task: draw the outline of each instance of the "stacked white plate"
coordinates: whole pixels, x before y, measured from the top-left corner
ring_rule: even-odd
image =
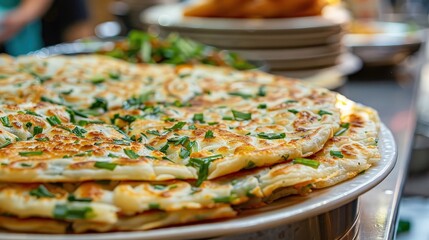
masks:
[[[349,60],[352,56],[344,57],[346,51],[343,46],[342,39],[344,34],[343,25],[349,21],[348,12],[339,7],[326,7],[321,16],[293,18],[263,19],[237,19],[217,18],[183,17],[184,4],[171,4],[173,5],[153,6],[142,13],[141,18],[142,22],[150,25],[160,31],[161,36],[173,32],[179,32],[183,37],[188,37],[200,42],[220,48],[231,50],[238,53],[243,57],[249,60],[261,60],[266,62],[272,72],[295,77],[309,77],[313,75],[342,65],[342,60]],[[353,69],[349,67],[340,69],[355,70],[358,66]],[[340,72],[340,74],[348,74]]]

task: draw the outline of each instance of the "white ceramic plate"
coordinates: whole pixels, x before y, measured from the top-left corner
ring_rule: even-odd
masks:
[[[158,25],[166,28],[183,29],[191,29],[197,31],[218,31],[225,32],[232,31],[236,32],[275,31],[312,31],[321,28],[334,28],[346,22],[349,18],[348,14],[344,9],[336,7],[326,7],[323,12],[322,16],[303,17],[295,18],[267,19],[238,19],[216,18],[184,17],[183,12],[184,4],[174,4],[170,5],[161,5],[152,7],[143,12],[141,16],[142,22],[146,24]]]
[[[367,28],[375,32],[371,34],[365,34],[351,33],[345,35],[344,40],[345,45],[351,49],[353,53],[360,57],[367,65],[383,65],[396,64],[400,62],[410,55],[418,51],[425,38],[425,30],[417,29],[415,26],[404,23],[388,22],[362,22],[361,24]]]
[[[299,70],[319,68],[326,67],[330,67],[338,64],[339,56],[344,53],[341,51],[337,51],[330,54],[322,55],[315,57],[306,58],[288,59],[282,60],[284,59],[277,59],[263,60],[268,64],[269,68],[274,71],[291,70]],[[242,56],[245,58],[247,56]]]
[[[218,222],[198,224],[137,232],[120,232],[66,235],[26,234],[0,232],[0,239],[5,240],[15,240],[19,239],[38,240],[76,240],[80,239],[93,240],[160,240],[205,238],[252,232],[298,221],[326,212],[348,203],[358,197],[378,184],[388,175],[395,165],[397,153],[396,146],[393,135],[384,124],[382,125],[379,140],[379,147],[381,152],[382,158],[378,164],[369,169],[364,173],[350,180],[329,188],[315,191],[306,197],[287,197],[279,200],[265,207],[257,209],[245,211],[237,217],[233,219]]]
[[[250,48],[262,49],[283,48],[300,47],[340,43],[343,36],[341,29],[318,32],[288,33],[278,34],[244,34],[223,32],[219,33],[211,33],[192,31],[184,31],[181,29],[176,30],[174,29],[166,29],[162,28],[160,32],[166,35],[171,32],[179,32],[182,36],[190,38],[208,45],[224,48]]]
[[[304,81],[311,82],[311,83],[320,87],[324,87],[332,90],[341,87],[346,81],[345,77],[356,72],[361,69],[363,64],[361,60],[356,56],[349,53],[345,53],[338,58],[337,65],[331,67],[323,68],[308,69],[298,70],[275,70],[271,71],[271,73],[288,77],[301,79]]]
[[[343,46],[339,43],[336,43],[327,45],[297,48],[277,49],[229,49],[229,50],[238,54],[246,59],[253,60],[292,60],[305,59],[321,57],[341,52]]]

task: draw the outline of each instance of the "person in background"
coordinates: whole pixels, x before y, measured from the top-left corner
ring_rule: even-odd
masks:
[[[90,13],[87,5],[87,1],[83,0],[55,0],[50,8],[42,19],[42,35],[46,46],[54,45],[65,42],[71,42],[78,39],[89,37],[94,35],[94,28],[90,18]]]
[[[14,56],[24,54],[39,49],[43,46],[41,18],[51,5],[52,0],[0,0],[0,46],[8,53]]]

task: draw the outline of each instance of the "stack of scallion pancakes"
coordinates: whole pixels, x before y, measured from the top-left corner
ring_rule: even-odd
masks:
[[[379,120],[374,110],[355,103],[338,94],[325,89],[312,87],[300,82],[256,71],[238,71],[226,68],[197,65],[138,65],[102,56],[90,55],[70,57],[59,56],[43,59],[32,57],[13,58],[3,55],[0,59],[0,227],[12,231],[26,232],[71,233],[142,230],[234,217],[240,209],[259,207],[290,194],[309,194],[314,189],[332,186],[362,173],[380,159],[377,143]]]

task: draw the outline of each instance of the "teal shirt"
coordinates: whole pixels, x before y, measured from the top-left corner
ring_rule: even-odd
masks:
[[[14,56],[26,54],[32,51],[38,50],[43,47],[42,33],[41,24],[40,20],[35,20],[25,26],[11,39],[4,43],[5,48],[7,53]],[[19,0],[0,0],[0,16],[4,16],[6,14],[10,11],[18,7],[21,1]]]

